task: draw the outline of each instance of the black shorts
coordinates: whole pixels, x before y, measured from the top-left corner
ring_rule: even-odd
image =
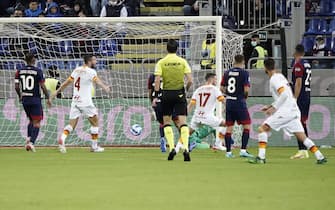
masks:
[[[157,107],[153,107],[154,109],[157,121],[161,124],[163,124],[163,115],[162,106],[161,102],[158,102],[156,106]],[[178,119],[174,111],[172,114],[172,118],[174,121]]]
[[[163,90],[162,93],[162,108],[163,116],[172,116],[172,114],[175,114],[177,116],[181,115],[183,116],[187,116],[187,106],[186,95],[184,90]]]

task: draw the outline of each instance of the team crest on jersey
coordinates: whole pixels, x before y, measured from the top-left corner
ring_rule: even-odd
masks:
[[[295,71],[299,71],[297,72],[301,71],[301,68],[297,67],[296,66]]]

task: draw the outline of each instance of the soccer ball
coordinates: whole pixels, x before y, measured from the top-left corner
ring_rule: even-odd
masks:
[[[141,135],[142,131],[142,127],[138,124],[134,124],[133,126],[132,124],[130,131],[132,134],[132,135],[137,136]]]

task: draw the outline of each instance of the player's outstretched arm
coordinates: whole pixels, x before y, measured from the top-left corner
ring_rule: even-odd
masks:
[[[64,89],[73,82],[73,80],[70,76],[66,81],[62,83],[58,89],[51,95],[51,100],[53,100],[59,93],[63,92]]]
[[[190,114],[192,112],[196,102],[195,101],[191,99],[188,105],[187,109]]]
[[[40,85],[43,92],[45,96],[45,98],[47,101],[48,108],[49,106],[50,108],[52,104],[49,96],[49,93],[44,83],[41,83]]]
[[[188,91],[193,83],[192,73],[191,75],[191,73],[187,73],[186,76],[186,91]]]
[[[96,77],[95,80],[94,80],[97,85],[102,88],[105,92],[109,94],[110,92],[110,87],[106,85],[101,81],[99,77]]]

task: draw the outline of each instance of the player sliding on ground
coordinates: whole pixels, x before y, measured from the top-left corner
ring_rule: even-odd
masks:
[[[98,134],[99,132],[97,110],[93,103],[92,98],[92,92],[93,82],[94,82],[108,93],[110,92],[110,88],[101,81],[97,75],[96,71],[94,70],[97,60],[95,56],[91,55],[85,55],[84,58],[84,65],[75,69],[70,76],[65,82],[61,84],[60,88],[52,95],[51,99],[54,99],[58,93],[63,91],[68,85],[74,83],[73,88],[73,95],[69,119],[69,124],[65,127],[63,132],[59,140],[59,149],[61,153],[66,153],[65,141],[67,137],[75,128],[78,122],[79,117],[83,115],[87,117],[91,125],[90,131],[92,140],[91,151],[94,152],[103,152],[105,148],[98,146]]]
[[[49,99],[49,94],[47,89],[44,83],[45,81],[42,70],[36,67],[35,66],[36,60],[33,54],[28,53],[25,56],[26,65],[16,71],[15,78],[15,89],[20,101],[22,104],[29,121],[25,148],[28,151],[36,152],[34,145],[39,133],[40,123],[43,118],[43,110],[41,100],[40,88],[42,88],[44,94],[47,101],[47,104],[50,108],[51,102]]]
[[[223,145],[224,136],[226,131],[225,124],[224,120],[222,118],[216,117],[214,112],[215,110],[216,102],[218,101],[222,103],[224,101],[224,97],[221,91],[216,87],[217,79],[216,74],[212,73],[207,73],[205,77],[206,83],[198,88],[194,92],[191,100],[188,107],[188,111],[191,112],[195,106],[194,114],[192,118],[190,128],[191,126],[190,133],[190,144],[192,144],[194,139],[192,135],[194,131],[198,129],[204,125],[207,125],[211,127],[216,129],[219,133],[218,138],[217,136],[213,149],[224,151],[227,149]]]
[[[275,101],[270,105],[263,107],[262,110],[265,114],[270,115],[265,121],[258,129],[259,134],[258,135],[259,149],[258,156],[249,160],[250,163],[265,163],[266,146],[267,146],[269,132],[273,129],[277,131],[283,129],[285,133],[289,135],[294,134],[298,140],[302,142],[315,156],[317,160],[317,164],[323,164],[327,162],[327,160],[319,150],[312,140],[307,137],[305,133],[302,125],[300,119],[300,112],[290,86],[287,80],[281,73],[277,73],[275,69],[275,63],[273,59],[268,59],[264,61],[265,69],[265,73],[269,76],[270,80],[270,91]]]
[[[187,104],[184,83],[184,79],[186,76],[186,92],[192,84],[192,80],[191,69],[186,60],[176,55],[178,44],[175,40],[168,40],[167,47],[168,54],[162,59],[157,62],[155,73],[155,92],[152,106],[153,105],[155,107],[158,100],[158,94],[159,94],[161,78],[163,82],[161,103],[162,103],[164,130],[165,137],[168,143],[170,152],[167,160],[173,160],[176,154],[174,143],[174,135],[171,124],[172,124],[172,114],[175,113],[178,118],[177,126],[180,131],[180,138],[184,146],[184,161],[190,161],[189,148],[188,149],[189,133],[189,129],[186,123],[187,109]]]
[[[231,136],[235,122],[243,125],[242,143],[240,153],[240,157],[254,157],[247,152],[247,148],[249,137],[250,126],[251,122],[249,112],[247,107],[246,100],[248,97],[250,82],[249,73],[245,69],[245,63],[243,55],[236,55],[234,59],[234,64],[233,68],[225,72],[221,84],[222,90],[226,95],[226,120],[227,130],[225,136],[225,145],[227,149],[226,156],[228,158],[232,158],[235,156],[232,154],[231,147],[232,138]]]

